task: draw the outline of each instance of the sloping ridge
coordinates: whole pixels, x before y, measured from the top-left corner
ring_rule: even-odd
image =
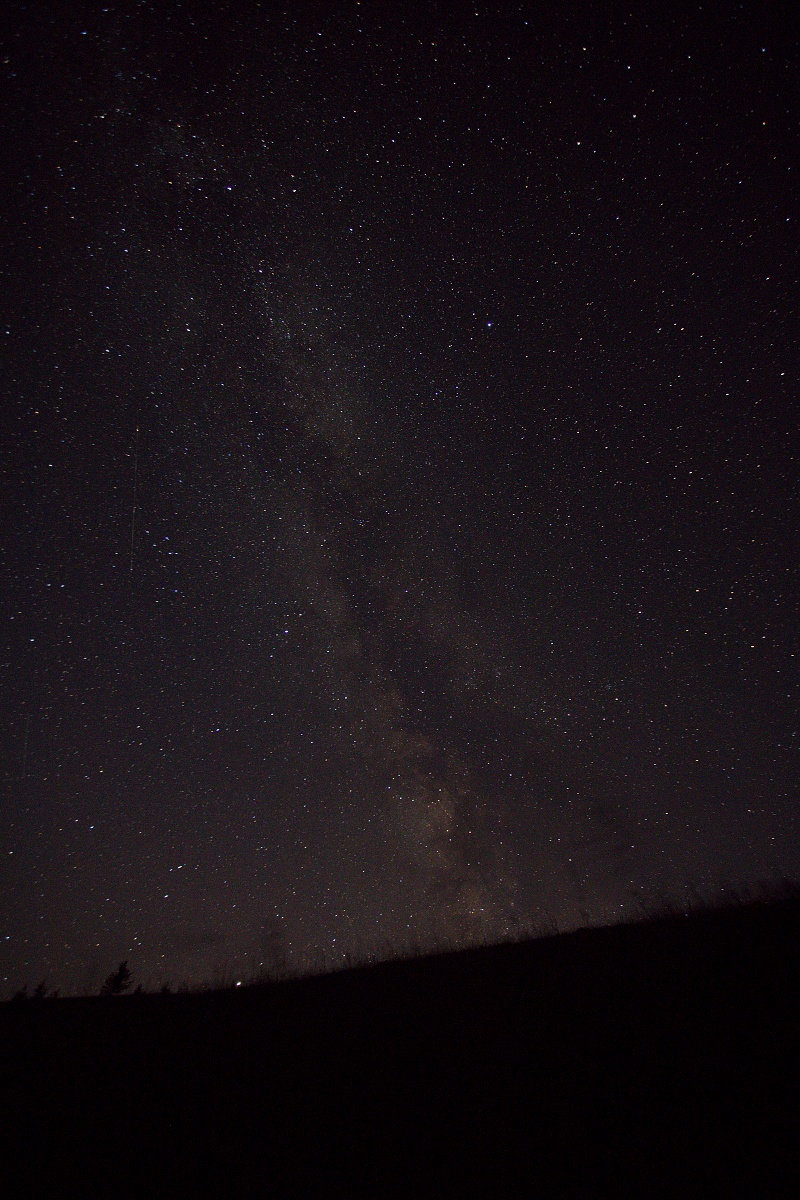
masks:
[[[13,1150],[14,1188],[8,1195],[285,1196],[760,1196],[800,1194],[798,1099],[800,1072],[800,898],[794,897],[377,965],[299,981],[206,994],[50,1001],[0,1006],[3,1128]]]

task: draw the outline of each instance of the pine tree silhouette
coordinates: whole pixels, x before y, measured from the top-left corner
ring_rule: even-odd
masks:
[[[131,986],[132,978],[131,973],[128,968],[128,960],[124,960],[119,965],[116,971],[109,975],[102,986],[100,993],[101,996],[115,996],[120,995],[127,991]]]

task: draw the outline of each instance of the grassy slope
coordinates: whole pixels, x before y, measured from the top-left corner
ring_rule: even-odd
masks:
[[[0,1006],[0,1116],[17,1182],[8,1195],[267,1196],[624,1196],[800,1195],[800,1171],[787,1181],[800,1159],[797,1086],[800,1081],[800,901],[793,899],[390,964],[274,986],[204,994],[50,1001]]]

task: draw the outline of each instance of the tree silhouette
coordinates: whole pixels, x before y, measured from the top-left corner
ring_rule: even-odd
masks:
[[[59,991],[55,989],[49,992],[46,980],[42,980],[35,988],[33,992],[29,994],[27,985],[24,986],[13,995],[12,1000],[17,1003],[24,1002],[29,1000],[36,1001],[41,1001],[47,999],[56,999],[59,995]]]
[[[124,960],[119,965],[116,971],[109,975],[102,986],[100,993],[101,996],[115,996],[123,994],[130,988],[132,980],[131,973],[128,968],[128,960]]]

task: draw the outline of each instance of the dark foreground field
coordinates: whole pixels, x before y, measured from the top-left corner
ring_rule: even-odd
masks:
[[[800,1196],[798,1097],[800,1042],[800,903],[796,900],[747,906],[368,968],[269,987],[203,994],[30,1002],[0,1006],[2,1157],[0,1195],[37,1197],[367,1196],[376,1198],[430,1196],[612,1197]]]

